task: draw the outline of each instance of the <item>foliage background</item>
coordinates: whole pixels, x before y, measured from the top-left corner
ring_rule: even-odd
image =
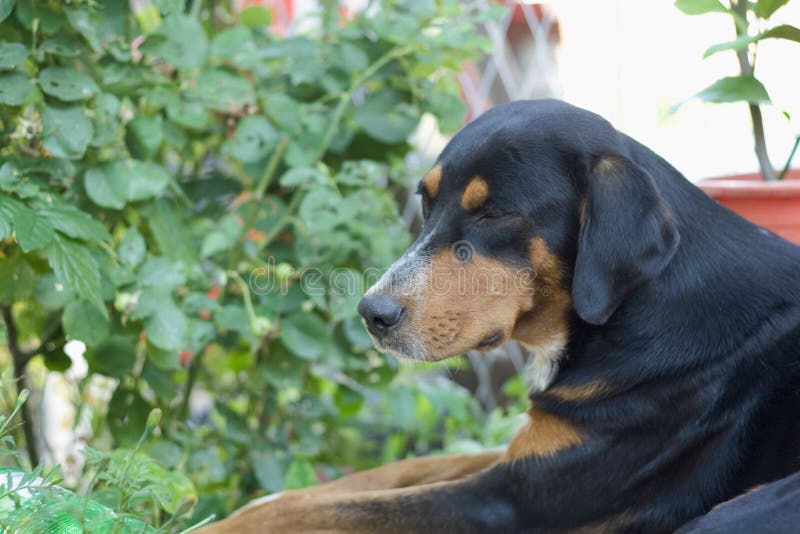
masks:
[[[365,15],[342,20],[333,1],[321,12],[319,30],[287,39],[269,32],[270,12],[257,4],[236,12],[228,2],[160,0],[128,2],[0,0],[0,296],[7,353],[0,355],[6,386],[1,407],[9,416],[25,386],[39,391],[48,372],[68,372],[71,362],[62,349],[70,339],[86,343],[87,376],[71,376],[79,421],[89,421],[87,462],[70,488],[119,512],[169,532],[213,514],[223,515],[259,494],[300,487],[404,456],[442,450],[474,450],[503,441],[515,425],[501,410],[485,415],[466,392],[442,376],[411,367],[400,372],[397,361],[374,352],[354,309],[363,290],[331,291],[330,284],[343,273],[358,281],[366,268],[388,265],[410,242],[395,203],[413,177],[404,169],[409,137],[425,112],[434,115],[445,131],[457,129],[465,114],[453,72],[487,45],[473,27],[493,10],[457,0],[372,2]],[[7,429],[28,455],[7,448],[0,463],[33,468],[40,459],[29,402],[20,426]],[[252,274],[275,282],[282,291],[251,291]],[[41,464],[32,474],[56,482],[60,475]],[[509,392],[525,397],[517,381]]]

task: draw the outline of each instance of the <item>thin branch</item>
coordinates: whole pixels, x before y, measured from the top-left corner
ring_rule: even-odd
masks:
[[[763,178],[767,181],[775,180],[775,173],[769,158],[767,150],[762,115],[759,105],[752,103],[748,103],[748,107],[753,128],[755,151]],[[741,74],[747,76],[753,76],[755,65],[748,56],[748,50],[746,46],[745,48],[736,51],[737,58],[740,66]],[[747,0],[740,0],[736,1],[732,0],[731,3],[733,11],[744,20],[746,20],[748,5]],[[735,24],[736,36],[739,37],[746,35],[746,28],[742,28],[739,24]]]
[[[13,373],[18,397],[26,388],[26,366],[30,358],[28,354],[20,349],[17,327],[13,319],[12,311],[10,306],[2,306],[2,315],[6,328],[7,345],[12,358]],[[37,465],[40,459],[35,439],[30,403],[26,402],[22,407],[22,421],[27,450],[31,467]]]
[[[800,135],[798,135],[795,140],[793,147],[791,150],[785,165],[783,169],[777,179],[780,180],[784,179],[788,173],[793,159],[800,145]]]

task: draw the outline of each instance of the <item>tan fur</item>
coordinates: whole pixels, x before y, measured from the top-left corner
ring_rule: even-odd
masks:
[[[425,348],[426,359],[434,360],[465,352],[472,349],[485,338],[499,331],[502,335],[498,341],[485,349],[497,346],[510,337],[517,318],[531,308],[533,296],[532,273],[512,267],[474,252],[471,258],[463,261],[457,257],[457,253],[447,249],[439,252],[432,258],[428,267],[428,277],[422,290],[406,300],[409,316],[408,334],[419,340]]]
[[[346,476],[334,481],[307,489],[317,494],[327,492],[346,493],[400,488],[437,482],[455,480],[479,471],[498,462],[503,453],[495,451],[478,454],[466,454],[413,458],[399,461],[383,466]]]
[[[195,532],[205,534],[239,533],[246,534],[264,533],[299,532],[391,532],[391,526],[385,523],[380,531],[366,527],[358,528],[349,522],[349,518],[342,515],[341,507],[350,502],[365,502],[389,497],[396,498],[412,495],[437,483],[454,481],[479,472],[497,463],[502,458],[503,452],[488,452],[474,455],[453,455],[402,460],[388,465],[347,476],[329,483],[300,490],[286,492],[276,500],[251,507],[246,507],[224,520],[207,526]]]
[[[586,218],[587,202],[585,198],[582,198],[580,204],[579,212],[579,216],[580,228],[583,229],[586,222]]]
[[[466,211],[471,211],[483,204],[488,197],[489,191],[487,182],[481,176],[475,176],[469,183],[462,194],[461,201],[461,205]]]
[[[513,329],[512,337],[522,343],[532,351],[539,347],[551,345],[555,340],[568,338],[568,313],[572,306],[571,295],[562,285],[563,270],[561,262],[555,254],[551,252],[541,237],[534,237],[529,246],[531,263],[536,271],[533,307],[519,319]],[[552,358],[558,358],[560,354],[552,354]]]
[[[436,197],[438,193],[442,176],[442,172],[441,165],[436,165],[424,176],[422,183],[429,197],[432,198]]]
[[[601,380],[594,380],[587,383],[573,386],[562,385],[553,387],[547,390],[547,395],[556,397],[567,402],[582,402],[594,399],[603,396],[609,392],[608,385]]]
[[[595,174],[604,177],[614,177],[619,175],[619,170],[623,167],[623,162],[618,156],[603,155],[595,164],[592,170]]]
[[[504,461],[511,461],[524,458],[549,456],[578,445],[584,441],[584,435],[576,426],[536,407],[532,407],[528,413],[530,419],[526,425],[513,437],[506,452]]]
[[[568,532],[571,534],[611,534],[620,532],[629,531],[631,526],[634,522],[634,518],[627,512],[616,514],[590,524],[579,527]]]

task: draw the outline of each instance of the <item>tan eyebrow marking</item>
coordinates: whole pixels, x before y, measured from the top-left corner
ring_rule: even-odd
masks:
[[[489,190],[486,182],[481,176],[475,176],[470,182],[464,191],[461,200],[461,206],[468,211],[472,211],[483,203],[488,196]]]
[[[441,165],[437,164],[436,166],[427,172],[422,181],[423,186],[428,194],[429,198],[434,198],[438,193],[441,180]]]

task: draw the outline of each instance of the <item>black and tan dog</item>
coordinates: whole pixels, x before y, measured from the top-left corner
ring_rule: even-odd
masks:
[[[414,533],[611,531],[618,532],[667,532],[758,484],[782,477],[800,469],[800,249],[739,217],[711,200],[660,157],[615,129],[599,116],[556,101],[527,101],[498,106],[466,126],[454,137],[420,185],[426,222],[415,244],[366,295],[359,308],[378,347],[417,359],[436,360],[474,349],[490,349],[509,339],[518,340],[531,350],[529,421],[503,453],[407,460],[250,506],[207,530],[213,532],[406,532]]]

